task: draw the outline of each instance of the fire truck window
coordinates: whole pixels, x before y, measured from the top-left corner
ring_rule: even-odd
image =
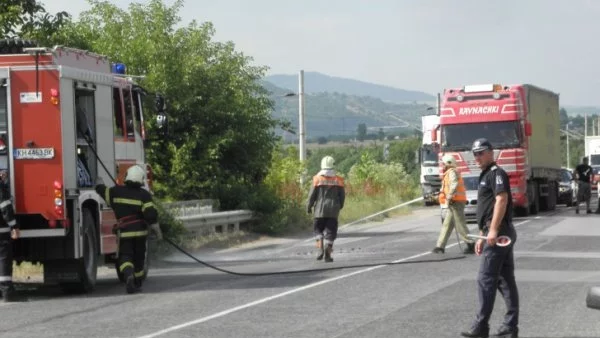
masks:
[[[123,90],[123,95],[125,111],[125,116],[127,135],[128,138],[134,138],[134,130],[133,109],[133,104],[132,100],[131,95],[132,94],[130,90]]]
[[[135,117],[135,129],[140,137],[141,135],[141,120],[141,114],[142,110],[140,98],[140,94],[139,93],[134,91],[135,92],[132,92],[134,107]]]
[[[90,146],[95,146],[96,141],[95,136],[95,91],[75,89],[75,112],[77,143],[77,153],[73,155],[77,156],[76,164],[78,187],[92,187],[92,177],[97,177],[97,160],[95,154],[90,150]]]
[[[119,88],[113,88],[113,102],[114,106],[113,107],[114,117],[113,121],[114,125],[114,130],[115,136],[123,137],[123,126],[124,126],[122,118],[122,114],[120,90]]]

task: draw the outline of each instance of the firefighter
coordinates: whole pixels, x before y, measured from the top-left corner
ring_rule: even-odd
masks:
[[[454,226],[467,245],[464,251],[465,254],[469,254],[474,253],[474,241],[468,238],[469,230],[466,224],[464,211],[467,200],[466,195],[466,191],[462,177],[456,168],[456,161],[453,155],[445,154],[442,159],[445,169],[442,182],[442,188],[439,195],[439,203],[446,215],[443,221],[443,225],[436,246],[432,251],[434,253],[444,253],[447,242]]]
[[[98,178],[95,190],[113,210],[117,219],[117,223],[114,229],[118,238],[118,268],[125,278],[127,293],[133,293],[141,289],[144,273],[147,237],[149,225],[152,224],[152,230],[156,231],[159,238],[163,238],[157,223],[158,213],[153,202],[151,193],[143,188],[145,172],[139,165],[133,165],[127,171],[125,179],[125,185],[117,185],[109,188],[104,185],[101,178]]]
[[[316,260],[324,259],[325,262],[333,262],[331,255],[333,248],[333,243],[337,237],[339,212],[344,207],[345,197],[344,179],[336,174],[334,167],[334,158],[330,156],[324,156],[321,162],[321,170],[313,178],[312,184],[307,205],[307,211],[310,215],[312,211],[314,218],[313,225],[317,248],[320,249]],[[312,210],[314,206],[314,213]]]
[[[514,273],[515,266],[513,250],[517,235],[512,221],[513,205],[509,178],[505,170],[495,163],[492,145],[487,139],[477,139],[472,146],[472,151],[477,163],[482,171],[479,178],[479,182],[477,210],[477,221],[481,236],[487,236],[486,240],[481,239],[476,242],[475,251],[478,256],[483,254],[477,279],[479,304],[476,317],[470,329],[461,333],[464,337],[489,337],[489,322],[494,306],[497,290],[503,295],[506,310],[503,323],[495,336],[506,337],[518,337],[519,305],[519,295]],[[506,247],[496,246],[497,237],[502,235],[511,237],[511,243]]]
[[[12,241],[18,239],[20,234],[18,225],[15,218],[15,212],[10,197],[8,181],[8,175],[5,169],[0,172],[0,212],[2,216],[0,220],[0,291],[5,302],[15,301],[17,299],[16,294],[12,280],[13,259],[12,252]]]
[[[591,198],[591,186],[593,178],[593,171],[592,167],[588,163],[588,158],[584,156],[582,163],[576,166],[574,170],[573,174],[575,178],[578,182],[578,188],[576,208],[575,210],[576,214],[579,214],[579,204],[584,200],[586,204],[586,210],[589,215],[591,212],[590,204]]]

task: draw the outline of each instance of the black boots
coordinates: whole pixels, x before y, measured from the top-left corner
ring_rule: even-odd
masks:
[[[319,250],[316,259],[321,261],[324,257],[325,258],[324,262],[333,262],[333,258],[331,256],[332,250],[333,252],[332,245],[333,244],[329,244],[325,245],[323,240],[321,239],[320,239],[316,241],[316,245]]]
[[[332,259],[331,254],[333,250],[332,248],[332,244],[327,244],[327,246],[325,250],[325,262],[333,262],[333,257]]]
[[[444,254],[445,253],[445,249],[444,248],[436,247],[432,250],[432,253],[440,254]]]
[[[485,338],[489,337],[489,328],[483,328],[477,327],[479,328],[471,328],[470,330],[461,332],[461,335],[464,337],[481,338]]]
[[[466,247],[463,251],[464,254],[473,254],[475,253],[474,246],[475,248],[475,243],[466,243]]]

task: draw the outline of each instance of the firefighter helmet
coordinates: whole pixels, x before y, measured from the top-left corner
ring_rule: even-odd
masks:
[[[138,165],[132,165],[127,171],[125,179],[125,182],[129,181],[131,182],[138,183],[143,185],[144,183],[145,171]]]
[[[445,166],[457,167],[456,166],[456,160],[453,155],[447,154],[443,156],[442,160]]]
[[[321,165],[321,169],[333,169],[335,162],[334,158],[330,156],[326,156],[322,158]]]

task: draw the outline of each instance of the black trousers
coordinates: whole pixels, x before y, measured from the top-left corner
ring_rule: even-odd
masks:
[[[325,239],[325,244],[332,244],[337,237],[338,226],[338,222],[337,218],[315,218],[313,225],[314,229],[314,233],[317,239]]]
[[[0,290],[3,290],[11,286],[12,286],[13,258],[12,247],[12,239],[9,238],[11,237],[3,236],[7,234],[1,234],[0,237]]]
[[[139,278],[143,277],[145,264],[147,236],[137,236],[139,237],[119,238],[119,256],[118,261],[119,267],[119,271],[127,276],[133,273],[135,278]]]
[[[493,310],[496,296],[497,289],[500,292],[504,299],[507,311],[504,317],[503,326],[513,328],[518,327],[519,311],[519,296],[514,273],[515,266],[514,261],[513,248],[516,241],[516,232],[512,224],[508,229],[506,235],[512,239],[512,243],[508,247],[490,246],[486,243],[484,243],[478,279],[479,308],[474,327],[489,328],[489,320]]]

